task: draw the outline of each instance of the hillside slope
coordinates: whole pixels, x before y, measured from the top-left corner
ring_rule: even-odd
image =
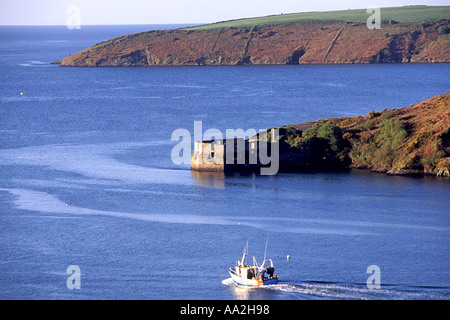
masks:
[[[228,65],[251,64],[331,64],[354,63],[394,63],[409,62],[413,63],[450,62],[450,28],[448,19],[417,22],[398,22],[391,20],[382,24],[381,29],[369,30],[365,22],[331,21],[297,21],[290,19],[295,22],[269,24],[264,20],[262,25],[219,28],[213,25],[192,28],[161,31],[151,31],[123,36],[106,41],[64,58],[59,62],[61,66],[154,66],[177,65]]]

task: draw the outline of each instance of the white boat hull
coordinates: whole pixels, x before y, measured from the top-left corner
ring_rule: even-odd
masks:
[[[259,278],[254,278],[254,276],[251,280],[244,276],[239,276],[233,272],[231,270],[229,273],[234,282],[240,285],[247,286],[256,286],[271,285],[276,284],[278,283],[278,279],[277,275],[272,276],[274,277],[267,278],[267,277],[262,279],[258,277]]]

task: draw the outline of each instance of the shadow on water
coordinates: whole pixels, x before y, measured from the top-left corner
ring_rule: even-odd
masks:
[[[398,184],[409,183],[413,181],[417,183],[430,183],[434,185],[439,185],[443,182],[448,182],[447,178],[434,177],[415,175],[389,176],[383,173],[374,172],[364,169],[280,169],[276,175],[263,175],[257,170],[214,172],[203,172],[190,170],[195,185],[205,187],[223,188],[231,184],[240,183],[248,184],[254,182],[258,179],[272,179],[276,180],[283,177],[296,177],[303,178],[315,176],[320,176],[328,179],[332,179],[344,176],[352,175],[361,179],[368,178],[377,180],[378,178],[384,182],[389,181],[394,184]]]
[[[255,184],[256,181],[260,179],[272,179],[276,180],[283,177],[302,177],[314,175],[325,175],[330,178],[342,175],[347,175],[352,173],[352,169],[343,169],[339,170],[333,169],[325,169],[321,170],[313,169],[304,169],[292,170],[284,169],[273,175],[262,175],[259,170],[255,170],[215,172],[197,171],[191,170],[191,176],[195,185],[204,187],[223,188],[230,185],[243,184]]]

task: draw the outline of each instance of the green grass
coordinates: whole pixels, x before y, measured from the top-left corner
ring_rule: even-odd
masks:
[[[274,15],[263,17],[250,18],[226,21],[193,27],[185,28],[191,30],[203,30],[223,28],[243,27],[281,23],[317,21],[342,22],[366,22],[370,15],[366,9],[356,9],[354,10],[328,11],[324,12],[309,12],[288,14]],[[381,8],[381,17],[382,21],[387,21],[394,20],[398,22],[404,22],[409,23],[420,22],[429,20],[450,19],[450,6],[407,6],[403,7],[395,7]]]

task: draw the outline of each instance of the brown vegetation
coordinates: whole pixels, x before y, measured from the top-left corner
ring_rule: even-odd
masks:
[[[450,62],[450,47],[449,20],[437,20],[437,21],[417,23],[383,23],[381,29],[369,30],[365,23],[325,22],[300,22],[237,28],[228,28],[205,30],[183,30],[151,31],[123,36],[106,41],[64,58],[59,62],[63,66],[149,66],[172,65],[225,65],[248,64],[334,64],[351,63]]]
[[[311,138],[320,138],[328,140],[328,146],[341,165],[357,168],[364,168],[393,175],[408,174],[433,175],[450,177],[450,93],[446,93],[407,108],[384,110],[380,112],[371,112],[365,116],[334,118],[324,120],[320,119],[314,123],[299,124],[291,126],[294,130],[285,140],[293,149],[302,146]]]

